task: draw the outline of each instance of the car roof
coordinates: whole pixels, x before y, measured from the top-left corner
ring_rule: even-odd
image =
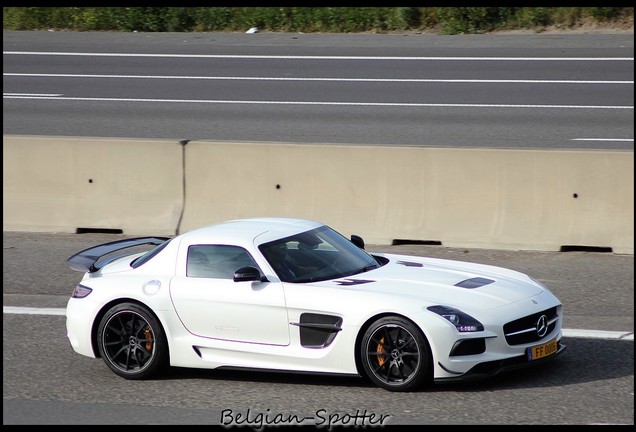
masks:
[[[268,218],[259,218],[237,219],[223,222],[202,227],[183,234],[181,239],[190,244],[204,243],[229,244],[249,244],[253,243],[255,238],[259,237],[257,243],[260,244],[323,226],[323,224],[315,221],[293,218],[270,217]]]

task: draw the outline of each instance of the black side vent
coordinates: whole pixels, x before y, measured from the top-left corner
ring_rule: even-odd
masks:
[[[341,326],[343,321],[341,317],[332,315],[308,313],[302,313],[300,319],[300,323],[290,323],[300,327],[300,339],[302,347],[311,348],[323,348],[329,346],[336,336],[339,331],[341,331]]]

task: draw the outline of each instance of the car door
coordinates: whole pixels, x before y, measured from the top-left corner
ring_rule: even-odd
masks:
[[[289,326],[283,287],[280,282],[234,282],[232,278],[235,271],[240,268],[249,265],[259,268],[248,251],[238,246],[222,245],[193,245],[188,248],[185,272],[179,272],[173,279],[170,285],[171,297],[178,316],[188,331],[199,336],[234,341],[280,345],[288,345],[290,341]]]

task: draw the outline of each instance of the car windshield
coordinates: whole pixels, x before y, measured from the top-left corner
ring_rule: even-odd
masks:
[[[282,281],[297,283],[321,281],[349,276],[371,270],[381,266],[373,257],[340,234],[327,226],[322,227],[260,245],[259,249]]]

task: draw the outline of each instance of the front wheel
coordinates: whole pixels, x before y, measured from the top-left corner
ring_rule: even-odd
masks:
[[[366,331],[363,337],[361,347],[361,359],[366,374],[377,386],[392,391],[411,391],[430,379],[430,356],[427,342],[421,331],[409,321],[403,318],[395,316],[382,318],[373,323]]]
[[[168,348],[164,331],[155,317],[144,307],[131,303],[123,303],[112,308],[105,314],[100,323],[98,330],[98,349],[107,366],[118,375],[127,379],[135,380],[146,379],[160,371],[168,362]]]

